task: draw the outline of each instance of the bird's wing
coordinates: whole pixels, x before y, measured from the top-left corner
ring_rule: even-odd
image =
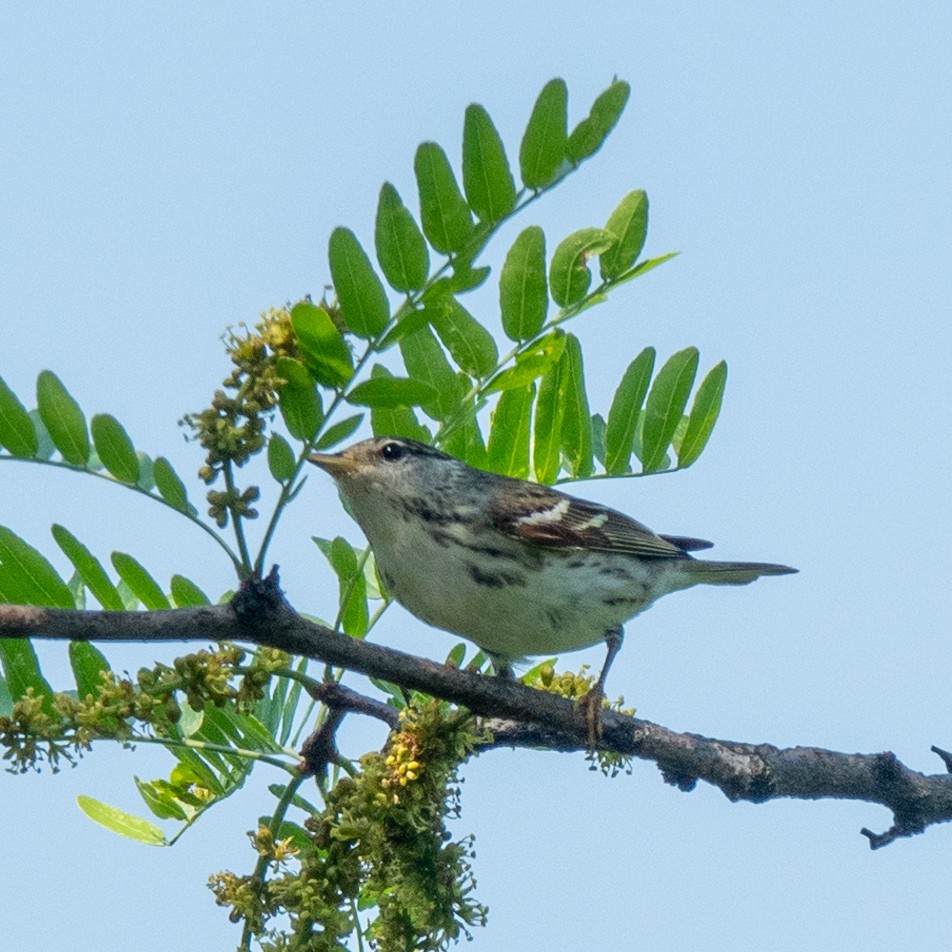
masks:
[[[666,534],[660,534],[662,538],[686,552],[708,549],[714,547],[714,543],[707,540],[699,539],[692,537],[685,537]]]
[[[686,557],[685,547],[660,536],[630,517],[601,505],[577,499],[541,486],[524,484],[523,492],[500,494],[489,507],[490,520],[496,529],[529,545],[545,548],[568,548],[623,553],[644,557]]]

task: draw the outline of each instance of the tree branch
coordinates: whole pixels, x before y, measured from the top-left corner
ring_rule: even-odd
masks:
[[[251,579],[229,605],[142,612],[65,610],[0,604],[0,637],[57,639],[81,641],[238,641],[273,647],[386,680],[457,703],[489,720],[494,732],[493,746],[518,746],[577,752],[588,748],[585,714],[571,701],[509,680],[481,676],[342,635],[298,616],[283,600],[273,573],[267,580]],[[907,768],[892,753],[850,754],[809,747],[779,748],[674,732],[651,722],[604,710],[598,750],[656,762],[666,782],[688,792],[700,779],[717,787],[732,801],[764,802],[776,798],[861,800],[886,806],[893,814],[894,824],[881,835],[862,829],[874,849],[922,831],[931,824],[952,820],[952,774],[925,775]],[[383,717],[379,703],[339,688],[326,698],[342,714],[346,709]],[[951,770],[952,758],[934,748]],[[324,746],[317,762],[333,754]]]
[[[395,730],[399,723],[399,714],[397,709],[377,700],[368,697],[339,684],[336,680],[332,679],[321,683],[308,692],[314,699],[335,710],[348,711],[367,715],[383,721],[391,730]]]

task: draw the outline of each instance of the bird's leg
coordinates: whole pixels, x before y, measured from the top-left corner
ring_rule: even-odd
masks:
[[[594,748],[601,734],[601,716],[602,702],[605,696],[604,688],[609,670],[623,642],[624,633],[622,625],[618,625],[606,630],[605,639],[607,647],[607,656],[596,684],[579,702],[585,714],[588,731],[588,740],[590,748]]]
[[[605,634],[605,639],[607,647],[607,656],[595,687],[595,691],[604,697],[604,688],[608,672],[617,654],[622,646],[624,635],[624,631],[621,624],[607,630]]]

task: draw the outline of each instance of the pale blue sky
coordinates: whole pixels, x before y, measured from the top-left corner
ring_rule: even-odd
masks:
[[[726,357],[731,369],[723,417],[701,462],[684,474],[578,488],[660,530],[715,539],[719,557],[787,562],[802,574],[735,590],[692,591],[665,600],[632,625],[609,684],[645,717],[673,728],[740,740],[894,752],[914,768],[939,771],[928,745],[952,746],[949,509],[952,336],[950,113],[952,14],[947,4],[559,3],[429,5],[186,3],[5,5],[0,20],[0,375],[29,402],[38,370],[54,368],[88,412],[114,412],[141,447],[192,472],[199,459],[175,426],[183,412],[200,408],[227,369],[218,338],[222,329],[326,284],[326,236],[344,223],[370,244],[377,189],[389,178],[413,206],[412,156],[418,141],[436,138],[456,157],[465,104],[477,99],[492,113],[513,156],[537,90],[555,74],[567,78],[574,119],[616,73],[634,87],[627,115],[601,155],[506,233],[537,221],[554,241],[580,226],[600,223],[630,188],[648,190],[652,214],[647,253],[682,250],[680,258],[624,289],[580,324],[594,407],[604,411],[628,359],[647,343],[666,353],[696,343],[706,366]],[[612,782],[588,772],[582,757],[498,751],[467,767],[461,830],[477,833],[479,894],[492,910],[474,950],[572,948],[789,950],[943,945],[949,933],[948,866],[952,827],[870,853],[858,829],[889,826],[885,810],[843,802],[733,805],[707,787],[686,796],[666,786],[650,764]],[[265,772],[173,849],[160,851],[121,840],[84,819],[74,804],[78,792],[141,811],[131,775],[162,776],[169,764],[161,752],[120,753],[105,745],[59,777],[0,777],[7,826],[0,861],[0,934],[10,946],[227,949],[239,938],[203,885],[210,872],[254,863],[243,834],[269,806]],[[0,520],[56,558],[48,524],[61,521],[100,554],[130,549],[163,579],[180,570],[215,592],[231,583],[214,547],[159,508],[95,481],[19,464],[0,466]],[[342,531],[357,540],[326,478],[312,478],[273,551],[293,604],[327,615],[336,593],[308,536]],[[393,610],[374,637],[440,659],[453,641]],[[174,646],[134,646],[113,653],[121,666],[173,657]],[[355,755],[380,738],[363,728],[347,735]],[[62,670],[60,649],[47,649],[50,670]],[[599,649],[565,659],[601,663]],[[494,319],[493,291],[476,302]]]

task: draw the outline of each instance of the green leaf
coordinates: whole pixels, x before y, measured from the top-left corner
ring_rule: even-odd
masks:
[[[566,346],[562,358],[562,373],[560,398],[563,408],[561,443],[566,454],[572,475],[578,478],[585,478],[593,473],[593,448],[590,410],[585,388],[584,371],[581,349],[578,339],[569,333],[566,337]]]
[[[420,199],[422,228],[430,244],[443,255],[463,251],[474,235],[474,226],[468,205],[460,191],[445,152],[436,143],[424,142],[419,146],[415,156],[414,167]]]
[[[544,374],[552,361],[546,355],[532,354],[524,360],[494,376],[486,389],[487,394],[523,388]]]
[[[591,418],[592,441],[594,458],[604,467],[606,455],[606,450],[605,446],[607,425],[605,420],[600,414],[594,413]]]
[[[295,455],[289,443],[280,434],[274,433],[271,437],[268,444],[268,460],[269,470],[273,478],[280,483],[285,483],[293,477],[297,466]]]
[[[122,598],[100,563],[87,547],[62,525],[54,524],[51,529],[54,539],[72,564],[84,584],[104,609],[118,611],[125,608]]]
[[[92,417],[90,427],[96,452],[103,465],[112,476],[121,482],[134,485],[139,481],[139,463],[134,446],[124,428],[113,416],[106,414],[97,414]]]
[[[434,419],[445,420],[458,410],[464,391],[433,331],[429,327],[425,327],[402,340],[399,345],[406,369],[411,378],[427,384],[432,388],[434,396],[421,405],[425,412]]]
[[[595,228],[583,228],[564,239],[557,248],[551,261],[549,281],[551,295],[556,304],[563,308],[576,303],[583,299],[588,291],[591,283],[591,275],[587,262],[593,256],[601,254],[610,248],[616,241],[615,236],[603,229]]]
[[[125,610],[133,611],[138,609],[140,604],[138,599],[132,591],[128,584],[120,578],[116,586],[124,605]]]
[[[362,382],[352,389],[348,395],[348,403],[389,408],[421,405],[433,400],[434,390],[424,382],[414,379],[390,377],[391,378],[378,377]]]
[[[0,717],[8,717],[12,714],[13,708],[14,700],[6,680],[2,673],[0,673]],[[3,659],[2,648],[0,648],[0,663]]]
[[[315,815],[323,812],[317,806],[298,794],[292,794],[290,801],[293,805],[304,811]],[[287,789],[286,785],[282,784],[269,784],[268,789],[275,798],[280,799],[285,796]]]
[[[139,473],[137,481],[137,486],[145,492],[150,493],[155,486],[153,471],[153,462],[150,456],[142,451],[136,451],[136,455]]]
[[[495,370],[498,360],[498,352],[493,336],[454,298],[448,302],[448,306],[432,319],[432,325],[454,360],[461,369],[472,376],[479,378],[487,376]]]
[[[206,751],[199,754],[196,750],[185,747],[174,747],[169,749],[180,763],[173,769],[172,775],[179,782],[190,782],[197,783],[211,791],[217,796],[224,795],[226,791],[219,777],[227,768],[226,762],[216,754]],[[205,726],[205,712],[202,711],[198,729],[189,734],[182,732],[182,736],[193,737],[198,740],[208,739],[201,734]],[[185,713],[188,703],[182,705],[183,715],[182,721],[190,727],[194,724],[194,713],[190,715]]]
[[[425,240],[411,213],[404,205],[395,187],[389,183],[383,183],[379,198],[375,226],[375,245],[377,257],[385,277],[392,287],[399,291],[408,292],[421,289],[425,286],[429,270],[429,256]]]
[[[77,466],[85,466],[89,458],[90,444],[84,414],[75,399],[70,395],[57,376],[52,371],[44,370],[39,375],[37,381],[37,398],[39,414],[54,445],[65,461]]]
[[[75,602],[68,586],[44,556],[6,527],[0,526],[0,602],[62,608],[75,608]]]
[[[32,423],[37,442],[37,447],[34,457],[41,460],[48,460],[52,457],[56,450],[40,415],[38,409],[31,409],[28,414]]]
[[[445,289],[452,294],[459,294],[473,290],[483,284],[490,274],[492,269],[488,266],[474,267],[467,261],[461,258],[455,258],[453,262],[453,274],[446,279]]]
[[[25,639],[0,639],[0,660],[9,693],[14,701],[26,695],[29,688],[33,688],[34,695],[43,698],[42,710],[47,713],[52,713],[52,689],[41,672],[35,651],[30,641]]]
[[[461,642],[457,644],[451,649],[446,658],[444,664],[452,668],[460,669],[465,658],[466,648],[466,644]]]
[[[232,705],[219,708],[212,704],[206,704],[201,726],[193,736],[193,740],[204,740],[216,745],[226,747],[244,747],[263,752],[274,753],[278,748],[264,727],[251,714],[240,714]],[[225,797],[239,787],[252,769],[252,763],[239,754],[224,754],[206,748],[200,751],[201,758],[218,777],[211,789]],[[176,754],[187,767],[197,769],[197,764],[181,756],[181,752],[177,750]]]
[[[672,259],[678,256],[681,252],[670,252],[656,258],[644,260],[612,280],[613,287],[617,287],[645,274]]]
[[[359,413],[344,419],[330,427],[316,442],[315,449],[320,451],[335,446],[353,434],[363,421],[365,414]]]
[[[275,365],[276,373],[284,382],[279,393],[279,406],[287,428],[293,437],[305,441],[313,439],[323,421],[323,411],[320,396],[316,388],[314,381],[302,363],[293,358],[279,356]]]
[[[444,302],[440,301],[406,313],[387,333],[378,346],[378,351],[384,351],[404,338],[426,326],[443,312]]]
[[[707,375],[697,390],[691,411],[678,453],[678,465],[682,468],[689,466],[699,457],[709,439],[720,412],[727,376],[727,364],[722,360]]]
[[[160,496],[170,505],[183,512],[188,512],[191,508],[188,502],[185,485],[166,458],[158,456],[153,463],[153,477]]]
[[[143,800],[152,813],[161,819],[173,819],[181,821],[188,820],[189,812],[194,813],[194,806],[187,812],[176,795],[174,787],[166,781],[160,781],[147,782],[135,777],[136,786]]]
[[[533,402],[535,397],[535,384],[503,392],[492,414],[488,447],[488,463],[491,470],[501,474],[523,479],[529,476],[530,434]]]
[[[536,101],[520,146],[519,160],[522,180],[529,189],[540,189],[554,180],[565,160],[567,137],[567,108],[568,92],[564,80],[557,78],[547,82]]]
[[[276,687],[272,699],[276,709],[275,714],[276,719],[272,730],[272,734],[281,746],[287,743],[293,729],[303,685],[300,681],[278,676],[276,680]],[[295,666],[295,670],[302,674],[307,674],[308,662],[307,658],[301,658]]]
[[[176,607],[182,608],[187,607],[198,607],[210,605],[211,601],[201,588],[193,581],[179,574],[173,574],[170,585],[171,595]]]
[[[630,461],[638,419],[651,380],[656,356],[654,348],[646,347],[628,366],[616,391],[608,416],[605,441],[606,445],[606,472],[612,475],[620,475],[630,471]]]
[[[0,377],[0,446],[6,447],[12,455],[26,458],[33,457],[38,447],[37,436],[28,413],[17,397]]]
[[[636,261],[644,246],[648,224],[648,199],[644,190],[636,190],[629,193],[619,204],[610,217],[605,227],[607,231],[616,236],[617,240],[613,246],[601,255],[600,262],[601,275],[605,280],[618,277],[630,268]]]
[[[302,361],[314,379],[324,386],[336,388],[346,384],[353,375],[352,354],[342,335],[325,309],[307,301],[301,301],[294,305],[290,310],[292,328],[300,348]]]
[[[482,221],[497,223],[505,218],[515,207],[516,193],[514,182],[501,138],[487,111],[480,104],[470,104],[465,113],[463,137],[463,181],[468,203]]]
[[[630,94],[630,86],[627,82],[615,80],[605,91],[598,96],[592,106],[588,117],[578,124],[569,137],[566,146],[566,155],[571,162],[576,165],[596,152],[602,145],[623,111]]]
[[[142,565],[130,555],[117,551],[112,553],[111,558],[112,563],[120,577],[129,587],[132,592],[148,610],[170,609],[171,605],[162,590],[154,579]]]
[[[680,454],[682,442],[687,429],[688,419],[688,415],[682,415],[675,429],[670,445],[676,455]]]
[[[533,435],[533,467],[537,481],[544,484],[552,484],[558,476],[561,466],[561,445],[562,425],[564,405],[561,398],[562,386],[562,364],[560,360],[551,366],[540,381],[535,415]]]
[[[299,684],[300,682],[279,675],[263,688],[264,697],[259,699],[255,712],[268,729],[272,737],[276,738],[281,745],[288,739],[282,739],[277,736],[282,724],[282,718],[288,694],[288,687],[292,684]],[[296,667],[300,670],[300,661]]]
[[[200,768],[196,769],[191,761],[187,761],[179,758],[179,749],[175,749],[174,754],[179,761],[172,769],[169,775],[169,783],[180,789],[184,789],[193,784],[204,786],[213,791],[220,792],[215,787],[217,780],[206,764],[202,761]],[[194,710],[187,701],[181,707],[182,711],[180,720],[177,726],[183,737],[193,737],[204,723],[205,715],[205,709],[204,704],[200,710]]]
[[[204,709],[195,711],[187,701],[180,706],[180,718],[176,725],[176,727],[183,737],[192,737],[200,728],[204,719]]]
[[[389,322],[389,306],[385,290],[368,257],[353,232],[346,228],[338,227],[332,232],[329,242],[329,261],[332,279],[344,320],[348,327],[358,336],[366,339],[380,334]]]
[[[394,708],[401,709],[406,707],[409,700],[410,692],[401,686],[383,679],[377,678],[370,676],[369,679],[372,685],[383,693],[389,695],[389,702]]]
[[[265,697],[259,701],[255,714],[267,728],[270,735],[282,746],[287,743],[293,729],[297,708],[301,695],[301,682],[279,674],[273,678],[270,685],[264,688]],[[306,674],[308,666],[306,658],[300,658],[294,665],[294,670],[301,674]]]
[[[367,633],[369,626],[369,609],[368,605],[366,580],[362,572],[356,574],[345,583],[342,578],[340,583],[341,615],[341,628],[348,636],[356,638],[363,638]]]
[[[290,683],[297,683],[286,677],[278,676],[262,687],[263,696],[256,703],[254,713],[266,726],[270,734],[276,737],[281,721],[282,711]]]
[[[73,597],[74,608],[83,610],[87,607],[86,602],[86,589],[79,574],[74,571],[68,580],[67,584]]]
[[[475,408],[464,418],[466,419],[444,435],[440,446],[444,451],[466,462],[471,466],[482,469],[488,468],[488,458],[486,446],[475,413]]]
[[[644,472],[653,472],[661,468],[662,461],[680,421],[695,378],[698,364],[698,350],[694,347],[689,347],[672,355],[656,376],[646,400],[642,440],[642,464]]]
[[[243,763],[235,757],[205,748],[194,752],[198,755],[198,763],[183,755],[184,751],[176,750],[175,754],[185,766],[196,772],[200,769],[197,764],[201,764],[213,779],[213,783],[206,785],[218,795],[225,795],[228,787],[242,772]],[[193,740],[206,742],[225,747],[234,746],[234,739],[231,732],[223,730],[223,722],[219,711],[212,704],[206,704],[203,714],[202,724],[193,736]]]
[[[221,708],[211,706],[211,710],[206,710],[206,724],[209,719],[220,723],[223,731],[230,737],[241,745],[263,752],[279,753],[280,747],[262,722],[252,714],[240,712],[234,705],[227,705]],[[246,773],[250,770],[251,765],[243,762],[243,758],[237,756],[233,762]]]
[[[111,670],[108,662],[103,654],[96,648],[88,642],[73,641],[69,643],[69,660],[76,681],[78,697],[82,700],[89,695],[96,696],[103,683],[102,674]]]
[[[345,633],[353,637],[363,637],[367,630],[369,622],[366,581],[360,562],[363,552],[355,549],[343,537],[337,537],[331,541],[314,537],[314,540],[330,563],[339,581],[340,610],[339,615],[341,626]]]
[[[165,836],[161,830],[149,821],[126,812],[85,795],[78,795],[77,804],[89,818],[118,834],[147,845],[158,846],[168,845]]]
[[[350,577],[356,572],[357,564],[357,552],[344,537],[339,536],[331,540],[313,536],[314,541],[325,556],[338,577]]]
[[[371,408],[371,425],[374,435],[384,435],[399,436],[425,442],[429,441],[430,435],[427,429],[421,425],[412,409],[403,407],[385,408],[376,406]],[[380,365],[375,365],[371,372],[371,379],[384,379],[392,377],[391,373]]]
[[[500,307],[503,330],[510,339],[517,341],[527,340],[539,333],[545,321],[548,305],[548,297],[545,268],[545,240],[543,230],[537,226],[531,226],[521,232],[507,254],[500,276]]]
[[[515,366],[501,372],[492,378],[486,389],[487,393],[512,389],[522,387],[548,372],[551,367],[558,363],[564,350],[565,342],[564,332],[557,329],[546,335],[526,350],[517,355]]]
[[[280,712],[280,730],[277,734],[277,741],[283,745],[287,743],[293,729],[299,701],[303,688],[302,683],[296,679],[292,682],[285,678],[280,680],[285,684],[290,684],[286,700]],[[302,659],[297,668],[301,673],[306,673],[307,667],[307,659]]]

